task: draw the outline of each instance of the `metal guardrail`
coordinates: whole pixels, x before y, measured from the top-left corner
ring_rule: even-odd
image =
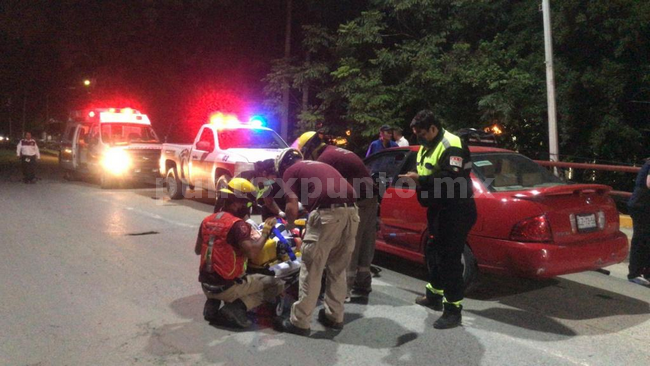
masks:
[[[541,160],[535,160],[535,162],[543,166],[550,167],[594,170],[618,172],[629,173],[638,173],[641,169],[641,167],[624,166],[618,165],[597,164],[583,163],[561,162]],[[612,190],[610,194],[629,198],[632,194],[631,192]]]

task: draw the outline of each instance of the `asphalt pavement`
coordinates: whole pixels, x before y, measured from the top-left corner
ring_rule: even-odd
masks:
[[[441,332],[431,326],[440,314],[413,304],[413,299],[424,290],[424,268],[381,254],[374,261],[381,271],[374,280],[368,304],[357,302],[346,305],[345,329],[338,333],[324,328],[314,319],[310,338],[275,332],[271,326],[271,310],[265,307],[251,314],[256,323],[252,329],[243,331],[212,326],[202,319],[204,296],[197,281],[198,258],[192,252],[200,221],[212,211],[209,199],[169,201],[153,185],[104,191],[91,181],[65,182],[50,156],[43,159],[37,184],[22,184],[17,172],[0,171],[0,365],[439,365],[644,365],[650,362],[650,289],[625,281],[626,263],[610,266],[611,276],[591,271],[542,281],[482,276],[480,287],[465,300],[463,327]]]

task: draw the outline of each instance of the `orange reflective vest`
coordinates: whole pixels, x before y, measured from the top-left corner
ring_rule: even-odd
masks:
[[[202,239],[200,271],[210,274],[215,273],[226,280],[232,280],[240,277],[245,274],[247,263],[247,257],[240,250],[236,249],[227,242],[227,236],[230,229],[241,219],[227,212],[222,211],[211,215],[203,220],[201,231]]]

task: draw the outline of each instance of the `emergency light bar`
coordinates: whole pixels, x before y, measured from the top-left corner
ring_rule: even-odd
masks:
[[[151,125],[150,121],[147,115],[143,115],[130,109],[126,112],[101,112],[99,117],[100,123],[129,123],[142,124]]]
[[[218,127],[228,127],[247,126],[256,128],[259,127],[264,127],[265,123],[263,117],[259,116],[254,116],[250,118],[248,122],[244,122],[240,121],[236,115],[232,114],[225,114],[221,112],[218,112],[211,115],[209,119],[209,123]]]

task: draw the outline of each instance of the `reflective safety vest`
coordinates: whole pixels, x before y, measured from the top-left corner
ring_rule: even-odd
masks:
[[[438,162],[446,148],[453,147],[462,148],[461,138],[445,130],[443,137],[436,147],[427,149],[424,145],[420,147],[417,157],[417,172],[419,176],[429,176],[439,172],[440,170]]]
[[[202,239],[200,271],[208,273],[215,273],[226,280],[232,280],[240,277],[245,274],[247,263],[247,257],[237,250],[231,245],[227,243],[227,236],[229,231],[235,223],[243,220],[227,212],[221,211],[207,217],[202,223],[202,230],[201,228]]]

